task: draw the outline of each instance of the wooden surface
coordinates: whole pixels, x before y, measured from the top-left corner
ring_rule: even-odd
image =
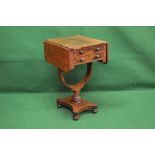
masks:
[[[48,39],[47,41],[53,44],[59,45],[67,48],[74,49],[80,49],[82,47],[86,47],[90,46],[99,45],[107,42],[100,40],[91,38],[84,36],[78,35],[76,36],[64,37],[60,38]]]
[[[57,68],[62,70],[63,71],[67,72],[73,69],[74,69],[75,65],[85,64],[90,62],[97,61],[104,63],[107,63],[108,59],[108,46],[107,42],[100,40],[95,39],[86,37],[84,36],[73,36],[69,37],[57,38],[51,39],[47,39],[44,43],[44,48],[45,58],[48,63],[55,65]]]
[[[69,66],[71,70],[71,66],[70,62],[72,61],[69,61],[69,56],[70,58],[71,53],[70,53],[66,50],[65,49],[60,47],[61,46],[57,46],[53,44],[51,44],[47,42],[44,44],[45,52],[45,58],[48,63],[53,64],[58,68],[64,71],[68,71],[69,70]]]

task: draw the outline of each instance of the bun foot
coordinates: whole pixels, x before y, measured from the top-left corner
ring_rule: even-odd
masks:
[[[80,117],[79,113],[73,113],[73,120],[78,120]]]
[[[61,108],[62,106],[63,105],[57,104],[57,108]]]
[[[99,109],[96,108],[92,109],[93,114],[94,113],[97,113],[99,111],[97,110]]]

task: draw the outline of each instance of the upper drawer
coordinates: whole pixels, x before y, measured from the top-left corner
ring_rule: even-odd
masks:
[[[74,54],[75,57],[78,57],[81,56],[79,57],[83,56],[95,54],[100,53],[106,51],[106,45],[102,45],[104,44],[96,46],[95,47],[83,48],[80,49],[75,51]]]

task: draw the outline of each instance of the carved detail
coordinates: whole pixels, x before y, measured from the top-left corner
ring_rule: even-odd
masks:
[[[64,72],[59,69],[58,70],[58,74],[61,80],[64,85],[72,90],[74,94],[73,95],[73,101],[76,103],[80,103],[80,91],[88,81],[89,80],[92,73],[92,63],[88,63],[87,66],[87,71],[83,79],[79,82],[73,85],[67,84],[67,83],[64,78]]]

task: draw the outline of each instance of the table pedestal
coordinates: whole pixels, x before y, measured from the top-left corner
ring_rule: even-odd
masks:
[[[70,88],[73,92],[73,96],[70,96],[65,98],[61,98],[57,99],[57,107],[60,108],[63,106],[64,106],[70,109],[73,113],[73,118],[74,120],[78,120],[81,112],[88,111],[88,110],[94,112],[92,113],[96,113],[97,111],[97,105],[88,101],[81,99],[80,95],[80,91],[88,81],[90,78],[92,71],[92,63],[87,63],[87,70],[86,74],[82,80],[76,84],[73,85],[67,84],[64,78],[64,72],[59,69],[58,68],[58,73],[61,80],[66,87]]]

